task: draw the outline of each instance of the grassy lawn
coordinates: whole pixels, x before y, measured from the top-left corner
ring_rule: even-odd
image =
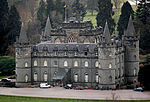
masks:
[[[53,98],[45,98],[35,97],[31,97],[17,96],[12,96],[0,95],[0,102],[150,102],[150,101],[139,101],[141,100],[135,101],[131,101],[133,100],[127,101],[115,101],[111,100],[113,101],[105,100],[89,100],[75,99],[67,99]]]

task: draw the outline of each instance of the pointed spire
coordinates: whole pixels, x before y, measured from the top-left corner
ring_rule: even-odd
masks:
[[[28,39],[26,33],[24,26],[24,23],[22,23],[20,34],[19,39],[19,43],[28,43]]]
[[[108,26],[107,21],[106,22],[103,35],[104,35],[105,39],[106,44],[107,43],[110,43],[111,39],[110,38],[110,34]]]
[[[51,29],[50,19],[49,16],[48,16],[45,29],[44,34],[45,37],[50,37]]]
[[[126,32],[126,36],[134,36],[136,34],[135,31],[134,26],[132,20],[132,16],[130,14],[130,16],[127,29]]]

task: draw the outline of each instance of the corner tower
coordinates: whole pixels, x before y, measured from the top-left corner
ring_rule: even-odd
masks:
[[[31,45],[29,43],[26,33],[23,22],[22,24],[19,38],[16,43],[16,86],[26,85],[31,84]]]
[[[124,34],[123,38],[125,50],[125,76],[127,84],[132,84],[136,82],[137,82],[139,69],[139,35],[136,34],[133,24],[132,19],[132,17],[130,16],[128,24],[127,30],[124,31]]]
[[[103,34],[98,36],[98,55],[99,67],[98,71],[99,77],[99,87],[102,89],[114,88],[116,87],[115,82],[115,72],[116,68],[115,61],[115,43],[111,40],[110,35],[110,34],[107,22],[106,22],[104,30],[104,33]]]

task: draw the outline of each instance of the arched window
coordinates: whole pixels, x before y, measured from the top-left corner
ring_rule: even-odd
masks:
[[[78,61],[75,61],[74,63],[74,67],[78,67]]]
[[[74,82],[78,82],[78,74],[75,74],[74,77]]]
[[[99,67],[99,62],[97,60],[95,63],[95,67]]]
[[[98,84],[99,81],[99,77],[97,72],[96,74],[96,81]]]
[[[68,67],[68,62],[66,61],[64,61],[64,67]]]
[[[38,73],[34,72],[34,81],[37,81],[37,74]]]
[[[90,43],[89,39],[87,37],[84,41],[84,43]]]
[[[47,67],[47,61],[45,59],[44,63],[44,67]]]
[[[85,73],[85,82],[88,82],[88,75],[89,74]]]
[[[44,72],[44,81],[47,81],[48,77],[47,72]]]
[[[60,39],[58,37],[55,41],[55,43],[61,43]]]
[[[136,70],[135,68],[133,74],[134,72],[134,76],[136,76]]]
[[[28,82],[28,75],[25,75],[25,82]]]
[[[28,63],[26,61],[24,66],[27,67],[28,67]]]
[[[84,65],[85,63],[85,67],[86,67],[90,66],[88,65],[88,61],[85,61]]]
[[[38,62],[37,64],[37,60],[34,61],[34,66],[37,66]]]
[[[112,68],[112,64],[110,62],[109,67],[110,68]]]

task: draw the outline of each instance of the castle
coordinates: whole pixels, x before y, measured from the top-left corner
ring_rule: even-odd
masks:
[[[135,31],[132,20],[132,17],[130,17],[127,29],[125,30],[121,40],[115,40],[111,38],[107,22],[106,22],[104,30],[100,27],[96,28],[92,28],[92,24],[91,21],[75,21],[71,20],[67,22],[63,22],[60,27],[56,29],[52,29],[49,17],[47,20],[45,30],[41,38],[41,42],[34,45],[29,43],[23,24],[21,29],[20,36],[16,43],[16,86],[20,86],[27,85],[44,83],[55,84],[65,84],[70,83],[74,86],[78,86],[78,85],[90,87],[94,88],[97,86],[101,89],[115,88],[119,88],[121,86],[137,82],[137,80],[139,69],[139,35]]]

